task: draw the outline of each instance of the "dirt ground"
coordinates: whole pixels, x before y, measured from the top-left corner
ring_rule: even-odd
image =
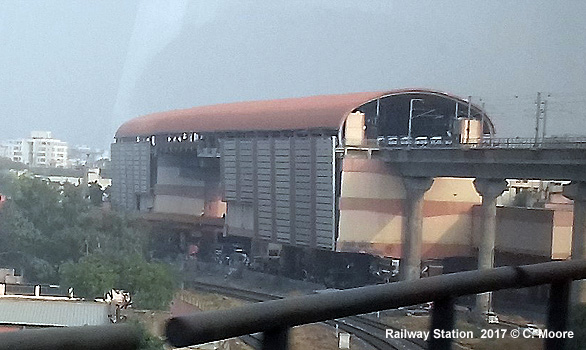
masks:
[[[291,350],[338,350],[338,340],[334,329],[320,324],[312,324],[293,328],[290,334]],[[194,291],[181,291],[174,301],[174,305],[185,303],[203,311],[224,309],[236,307],[242,305],[244,302],[232,298],[204,292]],[[214,345],[232,350],[250,350],[250,347],[237,340],[232,339],[220,344],[214,344]],[[367,350],[360,342],[351,337],[351,349],[362,350]],[[199,349],[207,349],[207,346],[203,346]]]

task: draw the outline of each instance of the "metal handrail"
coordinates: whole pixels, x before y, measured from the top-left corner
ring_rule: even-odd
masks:
[[[130,325],[109,325],[105,326],[91,326],[60,328],[30,329],[14,332],[0,333],[0,350],[31,350],[35,349],[52,350],[60,350],[64,349],[73,350],[104,350],[108,349],[125,350],[137,349],[140,343],[141,339],[140,333],[137,328]]]
[[[419,280],[364,287],[324,294],[318,294],[247,305],[236,309],[206,312],[173,318],[167,324],[166,332],[169,343],[175,346],[187,346],[259,332],[264,332],[263,349],[287,349],[288,339],[288,329],[294,326],[433,301],[431,331],[438,329],[449,332],[454,326],[454,301],[455,297],[510,288],[520,288],[546,284],[551,284],[547,324],[547,331],[566,331],[571,280],[586,279],[586,260],[543,263],[517,267],[504,267],[481,271],[471,271],[426,278]],[[136,349],[140,343],[140,331],[131,325],[111,325],[28,330],[0,334],[0,350],[9,349],[74,349]],[[451,338],[436,339],[431,337],[429,349],[451,349]],[[563,349],[566,338],[545,338],[546,349]]]
[[[235,309],[204,312],[170,319],[167,324],[166,331],[168,342],[174,346],[182,347],[261,332],[265,334],[264,349],[287,349],[287,333],[289,328],[300,325],[428,302],[434,301],[434,308],[432,314],[432,329],[449,330],[453,328],[453,302],[456,297],[510,288],[520,288],[546,284],[552,284],[550,296],[550,308],[548,316],[548,330],[566,330],[567,311],[563,306],[568,304],[570,280],[586,279],[586,260],[553,262],[514,267],[504,267],[488,270],[463,272],[389,284],[363,287],[324,294],[317,294],[247,305]],[[450,349],[451,343],[450,339],[440,339],[434,343],[433,338],[429,349]],[[547,349],[563,349],[565,339],[551,339],[546,339]]]

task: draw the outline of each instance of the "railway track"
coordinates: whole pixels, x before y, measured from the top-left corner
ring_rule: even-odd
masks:
[[[368,346],[374,349],[421,350],[427,347],[423,340],[415,339],[393,339],[385,337],[387,329],[399,330],[365,315],[358,315],[340,319],[327,321],[322,323],[352,334],[358,338]],[[230,287],[197,282],[190,282],[185,285],[192,289],[229,296],[238,299],[253,302],[281,299],[283,297],[274,295],[246,290]],[[260,349],[262,335],[257,334],[240,337],[240,339],[247,344],[255,349]]]

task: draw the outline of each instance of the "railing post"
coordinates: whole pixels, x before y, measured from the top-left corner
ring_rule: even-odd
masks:
[[[288,350],[289,348],[288,336],[289,328],[276,328],[263,332],[262,350]]]
[[[448,337],[434,337],[436,330],[446,332],[452,331],[454,327],[454,298],[444,298],[446,299],[435,300],[433,303],[429,343],[429,350],[450,350],[452,347],[452,340]]]
[[[569,306],[569,300],[571,284],[571,280],[560,282],[551,284],[548,307],[547,324],[547,331],[554,331],[552,332],[562,331],[562,332],[567,330],[567,325]],[[565,337],[554,337],[545,339],[545,350],[552,350],[565,349],[565,343],[566,345]]]

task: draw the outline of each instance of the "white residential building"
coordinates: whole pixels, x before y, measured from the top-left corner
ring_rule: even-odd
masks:
[[[66,142],[53,138],[51,132],[47,131],[33,131],[28,139],[11,140],[4,143],[3,152],[9,158],[14,161],[23,163],[33,167],[67,167],[68,151],[68,146]]]

